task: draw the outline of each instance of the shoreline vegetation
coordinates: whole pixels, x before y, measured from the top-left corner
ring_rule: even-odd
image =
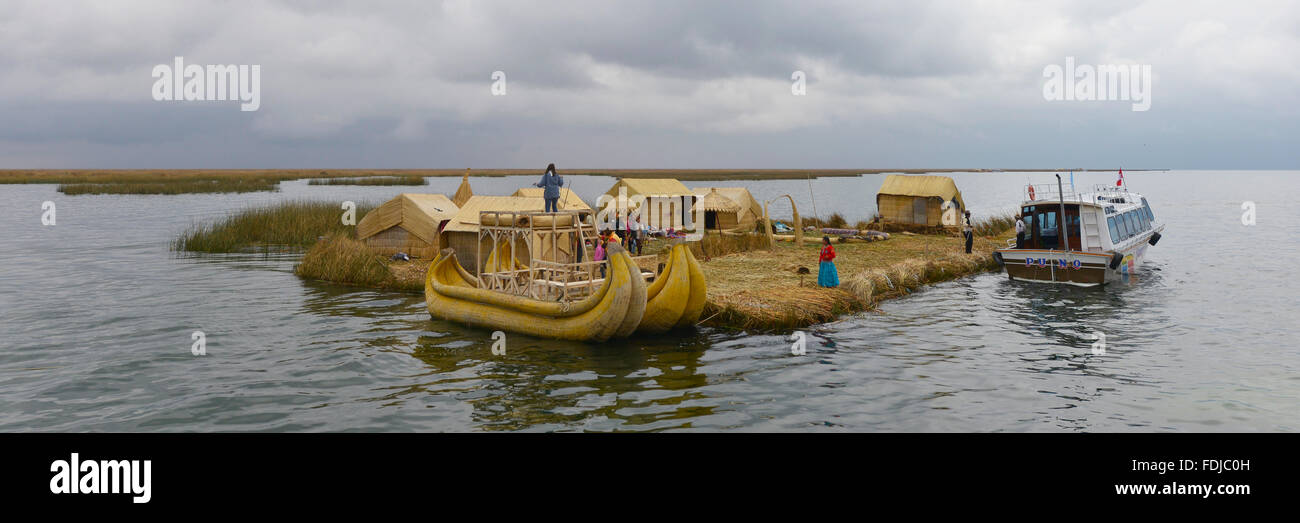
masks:
[[[341,185],[364,186],[419,186],[428,185],[424,176],[412,175],[392,176],[380,175],[374,176],[347,178],[340,177],[330,178],[314,178],[309,180],[308,185]]]
[[[172,250],[205,253],[231,253],[308,250],[322,237],[337,234],[351,235],[355,227],[342,224],[343,209],[335,202],[307,201],[287,201],[266,205],[249,207],[215,220],[193,224],[172,242]],[[374,207],[369,205],[358,205],[356,212],[358,220]]]
[[[92,194],[152,194],[233,193],[277,190],[281,181],[309,179],[311,185],[425,185],[425,177],[448,177],[465,175],[465,169],[355,169],[333,170],[307,169],[211,170],[199,169],[168,170],[154,169],[128,170],[26,169],[0,170],[0,184],[59,184],[58,191],[69,195]],[[810,177],[849,177],[867,174],[915,174],[969,172],[991,173],[1046,172],[1114,172],[1116,169],[1089,169],[1065,168],[1029,169],[946,168],[938,169],[596,169],[578,168],[562,170],[562,174],[638,178],[673,178],[689,181],[716,181],[754,179],[804,179]],[[472,169],[469,175],[479,177],[494,177],[540,174],[540,169]],[[419,183],[384,183],[393,179],[411,182],[418,178]],[[1164,169],[1130,169],[1130,172],[1156,171]],[[370,178],[383,178],[385,182],[366,180]],[[337,179],[349,179],[353,182],[333,181]]]
[[[947,233],[933,234],[893,233],[889,240],[868,242],[851,240],[835,243],[841,286],[829,290],[815,284],[820,234],[809,233],[803,248],[780,240],[771,248],[765,234],[709,234],[691,246],[708,281],[708,299],[701,324],[726,328],[763,331],[788,330],[836,320],[845,315],[872,309],[883,300],[910,294],[925,285],[997,269],[991,253],[1011,237],[1012,217],[1005,215],[977,220],[973,252],[967,256],[961,236]],[[341,210],[331,202],[292,201],[248,208],[213,221],[193,225],[172,243],[175,251],[218,253],[284,250],[305,252],[294,271],[299,277],[367,288],[417,293],[423,293],[425,274],[431,259],[396,261],[370,251],[363,242],[355,239],[355,227],[341,225]],[[666,241],[656,240],[648,243],[646,253],[658,253],[664,262]],[[372,208],[358,208],[358,221]]]

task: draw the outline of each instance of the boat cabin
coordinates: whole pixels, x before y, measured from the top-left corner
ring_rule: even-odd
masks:
[[[1046,186],[1036,191],[1029,191],[1031,198],[1021,205],[1021,214],[1026,226],[1023,249],[1070,250],[1090,252],[1112,251],[1129,240],[1153,230],[1155,219],[1149,204],[1145,198],[1121,189],[1098,187],[1092,193],[1064,194],[1064,205],[1054,186]],[[1036,193],[1041,199],[1032,198]]]

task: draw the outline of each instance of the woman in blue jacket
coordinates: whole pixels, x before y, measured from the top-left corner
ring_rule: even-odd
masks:
[[[545,201],[545,212],[558,212],[558,200],[560,196],[560,189],[563,185],[563,178],[556,173],[555,165],[551,162],[547,167],[539,183],[534,185],[544,188],[543,197]]]

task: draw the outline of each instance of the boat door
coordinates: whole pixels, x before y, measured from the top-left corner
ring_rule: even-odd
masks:
[[[1081,233],[1081,221],[1079,204],[1065,204],[1065,212],[1064,229],[1068,240],[1068,244],[1062,244],[1061,249],[1067,246],[1072,250],[1082,250],[1080,241]]]

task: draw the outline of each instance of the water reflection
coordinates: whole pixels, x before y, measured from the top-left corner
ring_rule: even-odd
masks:
[[[431,368],[429,376],[437,379],[420,387],[425,394],[452,394],[473,406],[473,423],[486,429],[500,430],[584,428],[594,430],[657,430],[688,426],[692,418],[711,413],[713,407],[690,404],[705,397],[698,389],[707,383],[707,377],[699,372],[701,356],[709,347],[708,337],[700,333],[659,336],[652,340],[627,339],[599,344],[579,344],[508,334],[506,355],[491,355],[489,332],[467,328],[453,334],[421,337],[412,355]],[[450,330],[445,325],[430,319],[432,330]]]

